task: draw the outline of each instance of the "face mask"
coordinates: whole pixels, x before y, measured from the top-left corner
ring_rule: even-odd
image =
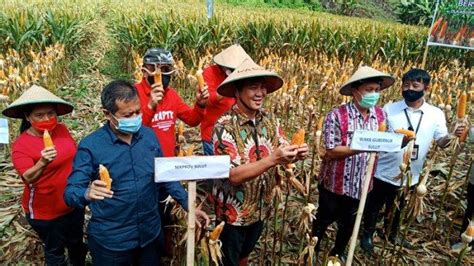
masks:
[[[171,79],[171,75],[168,75],[162,74],[162,81],[163,89],[166,89],[169,85]],[[154,76],[149,76],[148,75],[147,80],[150,85],[150,86],[154,84]]]
[[[363,95],[361,100],[359,103],[361,107],[369,109],[369,108],[374,107],[377,103],[380,97],[380,93],[376,92],[371,92],[373,93],[367,93]]]
[[[142,116],[140,113],[140,115],[128,118],[116,118],[116,117],[112,115],[118,122],[118,125],[114,127],[123,133],[128,134],[132,134],[138,132],[141,127],[142,123]]]
[[[30,121],[31,125],[37,130],[41,132],[44,132],[45,130],[52,131],[56,126],[58,122],[56,116],[54,116],[54,117],[45,121]]]
[[[406,91],[402,91],[402,95],[406,101],[411,102],[417,101],[419,99],[424,96],[424,92],[425,91],[404,90]]]
[[[168,75],[162,74],[162,81],[163,87],[164,89],[168,88],[171,78],[171,75]]]

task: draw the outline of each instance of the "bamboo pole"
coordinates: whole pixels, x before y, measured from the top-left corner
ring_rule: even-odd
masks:
[[[348,266],[352,265],[352,262],[358,234],[363,214],[367,197],[368,191],[374,168],[376,153],[372,152],[371,151],[369,159],[366,173],[362,192],[357,213],[356,219],[353,230],[350,243],[349,251],[346,263]]]
[[[187,240],[187,263],[186,265],[190,266],[194,265],[195,235],[195,213],[196,191],[196,181],[189,181],[188,184],[188,217]]]

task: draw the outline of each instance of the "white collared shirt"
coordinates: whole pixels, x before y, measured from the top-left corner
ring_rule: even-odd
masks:
[[[407,106],[404,100],[388,104],[383,107],[387,115],[387,127],[394,130],[399,129],[408,129],[410,125],[405,114],[405,109],[407,113],[414,131],[422,119],[416,136],[415,144],[419,145],[418,152],[418,158],[411,161],[411,171],[412,175],[411,186],[418,183],[420,174],[422,170],[425,159],[433,140],[437,141],[448,134],[444,112],[440,109],[425,102],[420,108],[414,109]],[[380,180],[390,183],[394,185],[401,186],[401,180],[395,179],[400,173],[400,165],[403,159],[403,149],[402,151],[389,153],[383,152],[379,153],[379,157],[376,170],[375,177]],[[405,180],[403,185],[407,184]]]

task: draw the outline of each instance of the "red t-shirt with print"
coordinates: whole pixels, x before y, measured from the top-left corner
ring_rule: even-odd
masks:
[[[57,152],[57,157],[45,167],[40,177],[30,184],[26,183],[24,179],[22,178],[25,185],[22,197],[22,207],[25,212],[31,219],[48,220],[54,219],[70,212],[72,208],[68,207],[63,198],[64,191],[66,186],[68,177],[72,170],[73,159],[76,153],[76,144],[65,125],[59,123],[50,133],[52,139]],[[25,131],[17,138],[13,144],[12,153],[12,159],[14,167],[21,176],[29,169],[34,166],[41,157],[41,152],[44,148],[44,144],[42,136],[34,136]]]
[[[198,126],[204,115],[204,108],[200,108],[197,104],[192,108],[186,104],[183,100],[173,88],[169,87],[165,90],[162,101],[158,104],[155,110],[148,109],[148,104],[150,96],[151,88],[145,78],[140,83],[134,84],[138,92],[142,108],[143,118],[143,125],[150,127],[153,129],[160,143],[164,156],[167,157],[175,156],[175,147],[176,143],[175,136],[175,125],[178,118],[190,126]]]
[[[201,123],[201,137],[203,141],[211,142],[212,138],[212,134],[215,124],[221,115],[230,110],[230,109],[235,103],[235,98],[227,97],[222,97],[220,100],[217,91],[218,86],[228,77],[223,70],[217,65],[210,65],[203,70],[203,76],[206,83],[208,87],[209,95],[209,101],[206,109],[204,118]]]

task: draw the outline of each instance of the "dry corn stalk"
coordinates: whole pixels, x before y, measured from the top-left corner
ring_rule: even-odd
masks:
[[[462,234],[461,236],[462,240],[465,244],[467,244],[471,243],[474,239],[474,221],[470,220],[468,225],[466,229]]]
[[[317,244],[318,240],[318,239],[316,236],[310,237],[309,234],[306,234],[306,237],[308,244],[304,249],[299,256],[299,262],[305,265],[312,266],[313,264],[314,250]],[[306,264],[305,262],[305,257],[307,260]]]
[[[316,208],[314,204],[310,203],[308,203],[304,208],[303,206],[303,210],[301,213],[299,220],[300,224],[299,227],[299,231],[303,233],[308,232],[310,231],[310,227],[312,223],[315,218],[315,214]]]
[[[106,183],[106,187],[109,191],[111,188],[112,179],[111,178],[108,170],[104,165],[100,164],[99,167],[99,172],[100,180]]]
[[[183,122],[179,122],[178,129],[178,133],[177,131],[178,137],[178,143],[182,144],[183,143],[185,142],[184,131],[184,124]]]
[[[400,163],[400,168],[401,172],[399,176],[395,179],[400,179],[409,171],[409,167],[411,159],[411,157],[414,147],[414,140],[410,140],[406,147],[404,148],[403,155],[403,159],[401,165]]]
[[[302,194],[305,195],[307,195],[306,189],[305,188],[301,182],[297,179],[296,178],[293,169],[297,167],[296,166],[295,164],[287,164],[285,168],[285,174],[288,180],[292,186]]]
[[[44,146],[45,149],[54,147],[54,144],[50,135],[48,131],[49,130],[45,130],[43,134],[43,138]]]
[[[416,196],[412,210],[413,213],[410,215],[414,215],[414,217],[417,217],[423,213],[425,208],[424,196],[426,195],[427,191],[427,189],[426,184],[428,179],[436,157],[434,154],[433,156],[427,163],[425,170],[425,172],[416,188]]]
[[[185,156],[192,156],[194,152],[195,147],[192,143],[187,149],[185,153]]]

